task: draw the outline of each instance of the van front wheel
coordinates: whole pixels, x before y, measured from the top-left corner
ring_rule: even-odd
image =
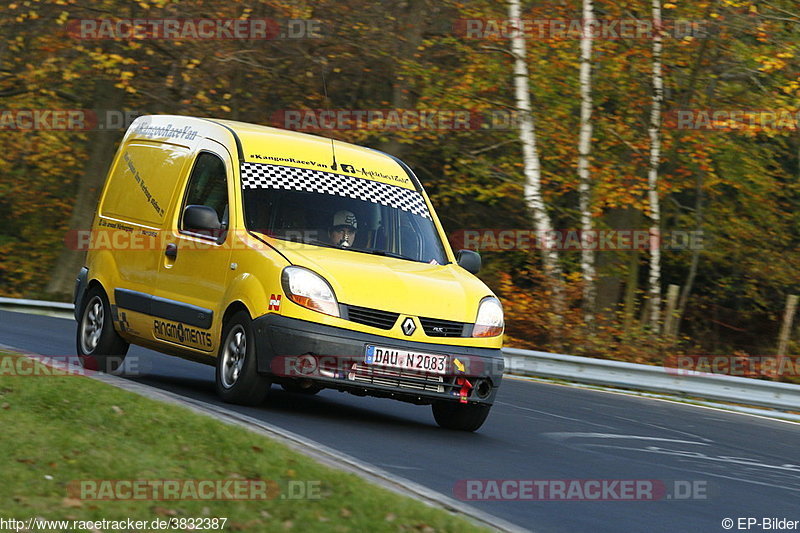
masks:
[[[457,430],[472,432],[480,428],[486,419],[491,408],[491,405],[479,404],[463,404],[452,401],[437,401],[432,404],[433,415],[438,425],[443,428]]]
[[[77,330],[76,341],[78,358],[84,368],[109,373],[116,371],[122,365],[130,345],[116,333],[114,327],[110,305],[104,292],[100,287],[96,286],[88,290],[84,298]]]
[[[216,368],[216,389],[220,397],[226,402],[244,405],[259,405],[267,395],[270,385],[270,380],[257,372],[257,366],[254,337],[251,324],[251,319],[246,311],[238,311],[224,325],[222,337],[223,341],[219,349]]]

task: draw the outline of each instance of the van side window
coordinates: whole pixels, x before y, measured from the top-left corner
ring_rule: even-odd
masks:
[[[221,224],[227,224],[228,212],[228,196],[226,178],[226,171],[224,163],[218,156],[208,152],[202,152],[198,156],[191,174],[182,212],[190,205],[198,205],[210,207],[215,210]]]

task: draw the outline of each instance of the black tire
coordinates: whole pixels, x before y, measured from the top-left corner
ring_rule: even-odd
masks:
[[[304,387],[294,381],[281,383],[281,386],[285,391],[291,393],[302,394],[311,396],[316,394],[322,390],[322,387],[317,386],[312,384],[308,387]]]
[[[76,349],[82,366],[87,369],[109,373],[115,372],[122,365],[130,345],[118,335],[114,328],[111,310],[106,294],[99,286],[94,286],[88,290],[83,299],[76,335]]]
[[[246,311],[238,311],[224,325],[217,359],[216,372],[216,389],[218,394],[225,402],[243,405],[257,405],[263,402],[269,390],[271,383],[267,377],[257,372],[257,363],[254,336],[250,317]]]
[[[433,415],[438,425],[443,428],[464,431],[473,432],[480,428],[486,419],[491,409],[491,405],[481,404],[463,404],[451,401],[441,401],[432,403],[432,409]]]

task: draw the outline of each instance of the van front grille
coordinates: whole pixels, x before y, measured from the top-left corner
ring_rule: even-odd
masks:
[[[464,336],[465,323],[439,319],[419,317],[419,319],[424,331],[425,331],[426,335],[433,337],[460,337]]]
[[[348,380],[404,389],[438,392],[445,392],[445,386],[452,388],[450,384],[444,384],[444,377],[403,370],[386,368],[354,363],[348,375]]]
[[[351,305],[347,305],[348,320],[358,323],[386,330],[392,329],[400,314],[396,313]]]

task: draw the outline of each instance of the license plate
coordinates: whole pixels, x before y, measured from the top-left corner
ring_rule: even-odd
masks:
[[[449,356],[445,355],[414,352],[410,351],[393,348],[370,345],[367,345],[364,362],[368,365],[375,365],[386,367],[402,369],[435,374],[444,374],[447,372]]]

